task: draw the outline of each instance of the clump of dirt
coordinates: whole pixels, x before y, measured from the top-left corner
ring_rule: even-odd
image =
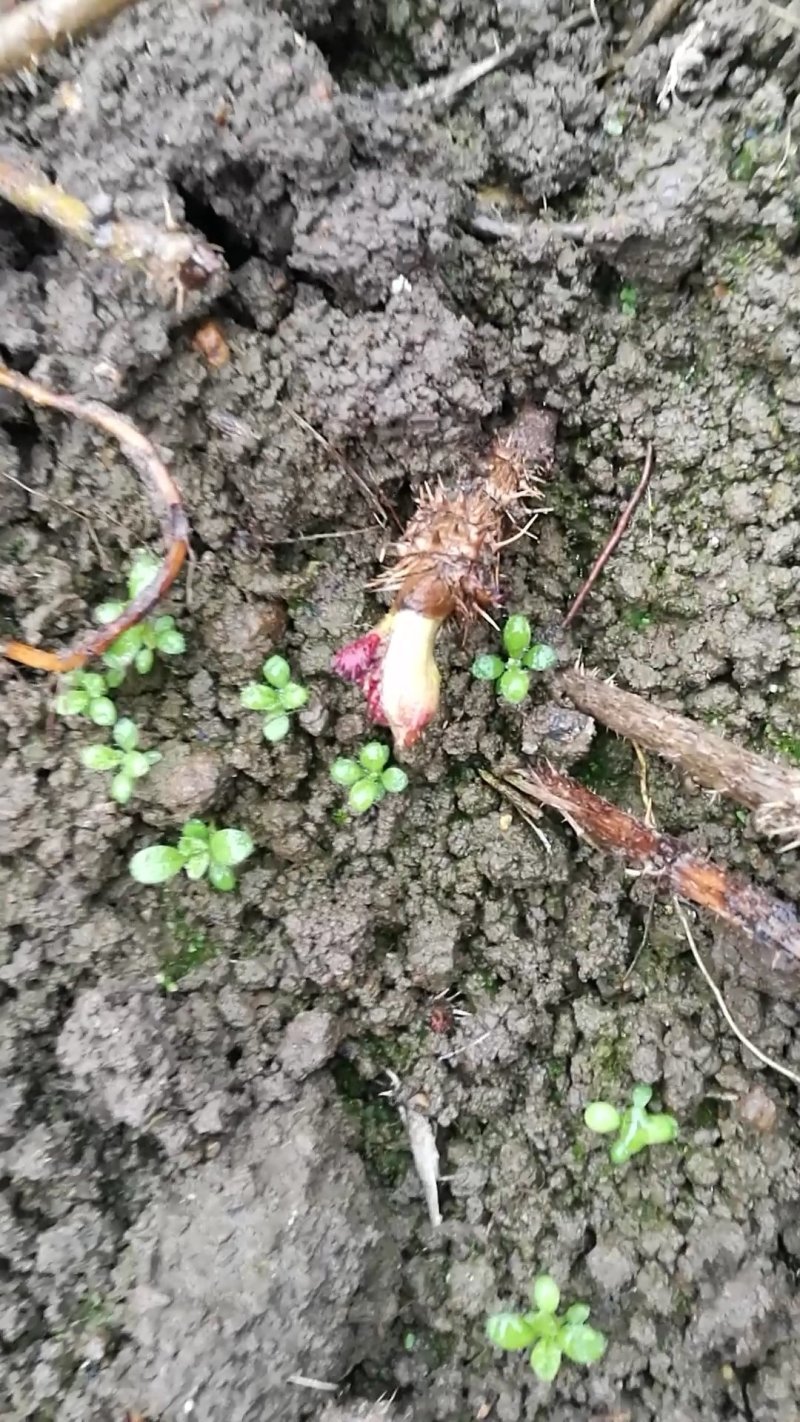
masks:
[[[651,762],[644,787],[632,749],[556,707],[542,678],[525,708],[508,708],[467,670],[475,652],[495,646],[490,627],[442,633],[445,709],[407,763],[411,786],[361,819],[347,818],[327,767],[369,734],[355,693],[328,673],[334,649],[375,622],[381,606],[367,588],[416,489],[472,468],[491,431],[531,398],[559,412],[558,458],[534,535],[506,551],[507,597],[559,651],[765,749],[800,759],[796,312],[799,43],[771,9],[727,0],[684,6],[672,29],[604,81],[597,74],[647,8],[498,5],[369,6],[332,0],[234,0],[222,7],[146,1],[0,94],[0,151],[26,156],[82,199],[155,222],[185,219],[221,248],[230,271],[221,297],[198,292],[178,311],[137,274],[2,208],[2,357],[33,376],[125,408],[168,456],[191,516],[197,563],[166,604],[187,637],[187,654],[125,680],[115,699],[164,757],[123,811],[79,764],[79,748],[102,733],[52,716],[47,684],[0,664],[0,989],[3,995],[0,1210],[4,1414],[39,1422],[133,1416],[236,1422],[318,1417],[430,1422],[721,1417],[794,1422],[800,1153],[795,1088],[762,1070],[729,1032],[663,902],[547,815],[539,838],[480,780],[479,767],[544,751],[638,814],[645,788],[660,826],[796,898],[797,856],[776,857],[735,813]],[[158,536],[131,468],[95,431],[0,399],[0,632],[66,643],[120,587],[131,551]],[[498,1361],[483,1336],[488,1312],[522,1304],[533,1275],[546,1269],[590,1308],[610,1347],[591,1370],[565,1365],[548,1391],[517,1356]],[[257,845],[233,895],[179,877],[160,890],[132,884],[127,859],[196,816],[247,829]],[[680,1120],[679,1141],[616,1172],[580,1120],[587,1099],[624,1102],[638,1079]],[[722,933],[698,922],[696,937],[745,1033],[772,1056],[800,1063],[797,1007],[757,991]],[[277,648],[312,694],[285,741],[271,747],[238,692]],[[568,640],[553,632],[634,482],[651,439],[658,459],[650,496]],[[433,1122],[441,1158],[441,1227],[431,1226],[387,1070]],[[655,100],[689,27],[702,19],[702,57],[660,109]],[[452,96],[440,80],[516,39],[508,64]],[[192,338],[209,312],[225,332],[230,359],[210,368]]]

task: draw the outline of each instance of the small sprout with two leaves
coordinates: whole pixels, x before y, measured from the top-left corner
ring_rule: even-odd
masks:
[[[334,761],[330,768],[331,779],[338,785],[348,790],[347,802],[352,814],[365,813],[381,800],[387,792],[394,794],[403,792],[408,784],[408,777],[400,767],[387,765],[390,754],[389,747],[377,741],[371,741],[364,745],[355,759],[341,757]]]
[[[532,633],[528,618],[515,613],[507,621],[503,629],[502,637],[506,658],[492,654],[480,654],[472,664],[472,673],[477,679],[496,682],[499,696],[509,704],[517,704],[523,701],[530,690],[530,671],[546,671],[555,665],[557,658],[553,648],[543,643],[532,643]]]
[[[142,676],[152,669],[156,653],[166,657],[180,655],[186,650],[184,635],[176,628],[174,617],[165,615],[154,618],[145,618],[118,636],[107,649],[102,658],[105,665],[122,678],[132,664]],[[146,550],[135,555],[127,581],[128,600],[132,601],[152,580],[159,568],[159,562]],[[106,602],[95,608],[95,618],[101,625],[111,622],[123,612],[127,603],[121,600]]]
[[[141,884],[154,885],[165,883],[184,870],[190,880],[199,880],[206,876],[213,887],[222,892],[229,892],[236,887],[236,877],[232,871],[254,852],[254,843],[245,831],[229,828],[220,830],[196,818],[184,823],[177,846],[157,844],[138,851],[129,862],[129,870],[133,878]]]
[[[564,1313],[559,1315],[560,1292],[555,1280],[550,1275],[540,1275],[534,1282],[531,1293],[534,1309],[525,1313],[501,1313],[490,1316],[486,1325],[487,1336],[495,1346],[508,1351],[530,1349],[530,1366],[540,1381],[550,1382],[557,1376],[564,1356],[573,1362],[588,1366],[602,1358],[607,1346],[606,1336],[586,1323],[591,1310],[583,1303],[575,1303]]]
[[[272,743],[277,743],[286,737],[290,729],[290,717],[307,703],[309,695],[307,688],[292,679],[289,663],[282,656],[272,655],[264,664],[262,670],[262,681],[248,683],[241,691],[241,704],[246,709],[264,713],[263,732],[265,739]]]
[[[138,749],[139,732],[134,722],[128,718],[119,718],[113,727],[112,738],[114,745],[98,744],[86,747],[81,752],[81,761],[85,769],[95,772],[114,772],[110,787],[110,796],[121,805],[127,804],[133,792],[135,781],[147,775],[154,764],[162,759],[158,751],[142,751]]]
[[[120,684],[124,674],[111,671],[105,674],[78,669],[65,674],[60,679],[54,706],[56,714],[63,717],[86,717],[96,725],[105,728],[113,726],[117,719],[117,710],[108,692]]]
[[[633,1089],[630,1105],[621,1112],[608,1102],[596,1101],[588,1104],[584,1112],[584,1121],[589,1130],[597,1134],[617,1134],[609,1149],[609,1157],[613,1164],[620,1166],[647,1147],[673,1141],[678,1133],[678,1121],[668,1113],[649,1113],[646,1108],[652,1096],[652,1086],[639,1082]]]

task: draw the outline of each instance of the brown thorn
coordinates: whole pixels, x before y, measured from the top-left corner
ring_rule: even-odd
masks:
[[[11,660],[35,669],[59,673],[82,667],[92,658],[102,654],[120,634],[141,621],[165,595],[179,573],[188,552],[189,528],[178,488],[152,442],[126,417],[97,401],[82,402],[67,394],[60,394],[0,364],[0,386],[11,390],[38,406],[52,408],[93,425],[117,441],[123,454],[141,476],[149,478],[157,502],[166,505],[166,555],[153,578],[113,621],[93,630],[71,650],[64,652],[49,652],[15,640],[0,644],[0,653]]]
[[[622,538],[633,516],[647,489],[651,478],[653,466],[653,446],[650,442],[647,447],[642,474],[636,488],[624,508],[608,540],[562,622],[562,629],[568,628],[574,620],[588,595]]]

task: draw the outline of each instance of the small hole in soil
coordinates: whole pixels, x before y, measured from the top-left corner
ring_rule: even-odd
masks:
[[[209,242],[221,248],[229,268],[234,271],[241,267],[257,250],[230,221],[216,213],[212,207],[180,184],[175,183],[176,190],[184,205],[186,222],[204,235]]]
[[[226,1059],[230,1067],[235,1067],[243,1057],[243,1047],[236,1045],[229,1050],[226,1054]]]

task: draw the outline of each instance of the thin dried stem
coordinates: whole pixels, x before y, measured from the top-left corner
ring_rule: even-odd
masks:
[[[648,45],[655,42],[677,16],[686,0],[656,0],[640,23],[634,30],[620,53],[612,58],[598,77],[604,77],[624,67],[628,60],[636,56]]]
[[[22,212],[46,222],[68,237],[78,240],[97,254],[143,270],[164,299],[172,296],[182,306],[186,293],[202,289],[228,269],[220,252],[199,235],[172,225],[169,215],[164,227],[135,219],[111,215],[95,216],[86,203],[66,192],[34,167],[0,158],[0,197]]]
[[[353,482],[359,489],[375,511],[377,520],[381,527],[387,527],[387,514],[399,530],[403,528],[398,516],[391,503],[378,493],[372,485],[345,457],[337,448],[333,445],[306,419],[286,403],[279,401],[279,405],[296,424],[308,434],[337,461]]]
[[[649,485],[653,467],[653,446],[651,442],[647,448],[642,473],[636,488],[625,506],[607,542],[563,620],[562,626],[565,630],[570,626],[622,538]]]
[[[0,17],[0,74],[10,74],[35,63],[42,54],[66,40],[74,38],[97,25],[112,18],[123,9],[130,7],[134,0],[24,0]]]
[[[0,365],[0,385],[18,394],[35,405],[54,409],[91,424],[118,442],[121,451],[141,477],[150,484],[157,505],[165,507],[164,532],[167,553],[154,577],[114,620],[90,632],[71,651],[51,652],[14,640],[0,644],[0,653],[11,660],[35,669],[60,673],[84,666],[90,659],[103,653],[120,634],[141,621],[165,595],[182,567],[188,551],[189,529],[179,490],[152,442],[138,430],[131,420],[99,402],[82,402],[69,395],[56,393],[41,384]]]
[[[699,856],[678,839],[652,829],[548,764],[539,765],[530,774],[514,773],[500,778],[514,789],[556,809],[596,846],[614,852],[633,867],[653,876],[669,891],[711,912],[733,930],[756,964],[776,977],[800,973],[800,920],[792,906],[760,887]]]

